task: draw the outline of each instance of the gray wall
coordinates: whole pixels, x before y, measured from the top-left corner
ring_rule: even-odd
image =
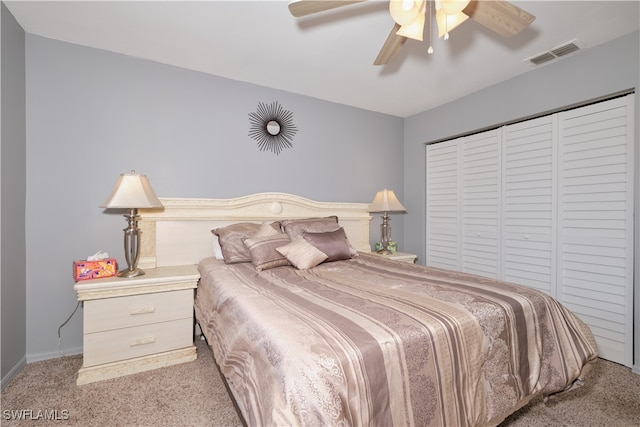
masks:
[[[501,83],[446,105],[415,115],[405,120],[404,145],[404,190],[405,206],[409,212],[404,219],[405,232],[403,241],[408,251],[417,253],[420,261],[425,262],[425,204],[425,143],[464,134],[554,110],[629,89],[638,90],[640,79],[639,55],[640,47],[640,33],[635,32],[606,44],[600,45],[531,71],[521,76]],[[635,367],[639,373],[640,352],[640,282],[635,281],[636,306],[635,327],[636,335]],[[639,264],[638,248],[640,223],[636,214],[636,270]],[[636,91],[636,119],[640,110],[639,95]],[[638,127],[640,120],[636,120],[636,147],[638,147]],[[636,148],[636,171],[640,171],[637,154],[640,149]],[[640,188],[640,181],[636,172],[636,189]]]
[[[29,361],[57,356],[57,329],[73,311],[76,303],[70,263],[101,250],[115,256],[124,266],[122,229],[127,225],[121,215],[104,213],[99,207],[109,194],[119,174],[133,169],[148,176],[159,197],[227,198],[266,191],[289,192],[322,201],[349,201],[370,203],[378,189],[393,188],[402,201],[403,119],[298,95],[27,34],[27,222],[27,353]],[[256,142],[248,136],[248,114],[256,110],[258,102],[269,103],[276,101],[293,113],[294,124],[298,129],[291,148],[276,154],[259,150]],[[62,349],[66,354],[81,351],[82,313],[79,311],[62,330]],[[396,236],[402,236],[402,219],[394,220]],[[375,220],[372,226],[373,239],[379,234]]]
[[[319,200],[369,202],[377,190],[386,187],[395,190],[409,214],[394,216],[394,238],[400,241],[400,250],[417,253],[421,262],[425,255],[424,144],[566,106],[638,86],[638,32],[611,43],[585,51],[444,106],[410,117],[405,120],[279,91],[31,35],[26,36],[27,170],[26,248],[27,328],[26,352],[30,361],[57,356],[57,330],[77,305],[71,275],[71,262],[103,249],[122,261],[122,229],[125,225],[122,216],[106,214],[99,207],[120,173],[132,169],[147,174],[160,197],[231,197],[262,191],[286,191]],[[298,132],[293,147],[277,156],[258,150],[255,142],[248,137],[248,113],[256,110],[257,103],[277,101],[293,113]],[[62,349],[66,354],[81,351],[81,309],[62,331]],[[372,238],[378,237],[378,218],[372,224]]]
[[[0,193],[1,197],[0,226],[1,243],[0,254],[0,297],[1,329],[0,334],[2,389],[26,362],[26,290],[25,228],[26,166],[25,146],[26,142],[25,107],[25,34],[5,5],[0,4],[0,54],[0,109],[1,113],[0,152]]]

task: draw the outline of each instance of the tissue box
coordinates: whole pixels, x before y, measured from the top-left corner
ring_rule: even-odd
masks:
[[[83,280],[102,278],[114,276],[117,274],[117,264],[116,259],[110,258],[91,261],[82,260],[73,262],[73,275],[76,282]]]

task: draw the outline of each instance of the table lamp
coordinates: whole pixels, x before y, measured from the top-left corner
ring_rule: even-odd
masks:
[[[388,247],[389,245],[391,234],[391,227],[389,223],[389,218],[388,213],[402,213],[406,212],[405,208],[400,203],[392,190],[382,189],[384,190],[378,191],[370,207],[369,212],[374,213],[383,213],[381,227],[381,237],[382,249],[376,252],[382,254],[390,254],[391,252]]]
[[[138,268],[140,237],[141,232],[138,228],[138,208],[162,208],[162,204],[155,194],[148,179],[145,175],[141,175],[132,170],[131,173],[124,173],[120,175],[110,195],[100,207],[112,209],[129,209],[129,213],[124,215],[128,222],[128,227],[124,229],[124,239],[125,257],[128,268],[121,270],[116,274],[120,277],[133,277],[140,276],[145,274],[143,270]]]

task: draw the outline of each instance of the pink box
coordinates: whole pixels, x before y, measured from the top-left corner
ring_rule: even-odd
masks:
[[[76,282],[83,280],[103,278],[115,276],[117,273],[117,260],[112,258],[102,259],[103,260],[90,261],[82,260],[73,262],[73,275]]]

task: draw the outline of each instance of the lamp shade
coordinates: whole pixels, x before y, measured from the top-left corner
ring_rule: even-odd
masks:
[[[384,190],[378,191],[370,207],[369,212],[404,212],[406,211],[402,204],[399,201],[392,190],[382,189]]]
[[[409,38],[420,41],[423,41],[423,37],[425,21],[425,16],[422,12],[412,23],[404,25],[396,32],[397,35]]]
[[[450,15],[455,15],[463,11],[467,7],[470,2],[469,0],[440,0],[441,7],[445,14]]]
[[[124,208],[128,209],[135,208],[161,208],[162,204],[155,194],[147,177],[131,171],[131,173],[125,173],[121,174],[111,193],[107,199],[100,207],[107,208]]]
[[[442,10],[444,9],[439,9],[436,13],[436,21],[438,29],[438,38],[442,37],[446,34],[451,31],[458,26],[468,19],[469,17],[462,12],[460,12],[454,15],[448,15]]]
[[[390,14],[395,22],[402,26],[410,24],[418,17],[423,9],[426,0],[390,0],[389,4]]]

